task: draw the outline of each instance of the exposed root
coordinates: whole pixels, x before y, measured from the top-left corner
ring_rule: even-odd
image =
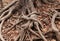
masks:
[[[41,40],[37,40],[40,39],[43,41],[51,41],[52,39],[53,36],[53,39],[58,40],[56,41],[60,41],[59,37],[60,39],[60,34],[59,30],[56,25],[55,22],[55,18],[60,19],[60,17],[56,17],[59,15],[60,16],[59,12],[56,11],[52,6],[52,5],[56,6],[58,4],[54,2],[56,1],[54,0],[13,0],[11,3],[4,7],[3,6],[2,1],[2,0],[1,1],[1,6],[4,8],[1,9],[0,12],[0,24],[1,22],[0,27],[0,38],[2,41],[6,41],[5,40],[2,35],[2,33],[1,35],[2,31],[1,33],[2,27],[6,27],[7,28],[8,26],[8,29],[6,31],[4,30],[5,28],[3,28],[3,32],[5,32],[3,34],[7,34],[7,35],[12,37],[12,33],[19,33],[19,34],[15,39],[15,37],[11,40],[8,41],[13,41],[14,38],[14,41],[35,41],[35,40],[32,39],[36,39],[34,37],[38,38],[36,41],[40,41]],[[52,37],[51,37],[46,33],[50,31],[47,29],[51,29],[48,27],[51,26],[53,31],[55,32],[54,36],[51,35]],[[16,30],[17,28],[18,32],[12,32],[10,36],[9,32],[10,33],[9,31],[12,30]],[[9,23],[7,25],[3,24],[6,19],[7,21],[5,22]],[[55,36],[56,36],[57,39],[55,39]],[[11,22],[12,19],[13,22]],[[52,22],[51,23],[51,24],[48,23]],[[45,10],[46,8],[46,12]],[[16,13],[17,11],[17,15]],[[52,16],[52,20],[51,18]],[[31,37],[32,35],[33,37]],[[48,7],[45,7],[46,6]],[[51,9],[52,8],[54,9]],[[15,16],[17,17],[14,17]],[[49,20],[46,20],[47,19]],[[12,25],[14,26],[11,26]]]
[[[13,0],[13,1],[2,9],[0,10],[0,14],[1,13],[10,7],[17,2],[17,0]]]
[[[55,13],[52,17],[51,23],[52,27],[52,28],[56,34],[56,36],[58,40],[59,41],[60,41],[60,40],[59,37],[60,39],[60,34],[59,30],[56,26],[54,22],[55,22],[55,18],[59,15],[60,15],[60,13],[59,12]]]
[[[0,17],[0,19],[9,11],[8,9],[7,11],[3,12]]]
[[[48,41],[47,40],[42,33],[39,27],[37,22],[35,22],[35,24],[37,27],[37,29],[39,33],[43,39],[44,41]]]
[[[1,22],[3,20],[6,19],[11,16],[12,12],[14,9],[14,7],[13,7],[9,9],[9,13],[5,16],[0,19]],[[2,16],[2,15],[1,14],[1,16]]]
[[[2,31],[1,31],[3,24],[5,20],[2,20],[1,24],[0,25],[0,39],[3,41],[5,41],[2,35]]]
[[[16,21],[18,22],[12,26],[10,26],[12,27],[8,29],[5,33],[9,32],[10,30],[14,28],[14,26],[15,26],[21,22],[23,20],[18,20],[20,21]]]
[[[30,24],[28,30],[32,33],[40,38],[39,34],[32,30],[31,27],[33,26],[33,22],[31,23]]]
[[[55,19],[59,13],[55,13],[52,17],[51,23],[52,27],[52,28],[55,32],[59,32],[59,31],[56,26],[54,22],[55,22]]]

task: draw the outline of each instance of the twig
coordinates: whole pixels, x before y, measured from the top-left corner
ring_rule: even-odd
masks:
[[[48,41],[47,40],[42,33],[39,27],[37,22],[35,22],[35,23],[37,27],[37,29],[39,33],[44,40],[44,41]]]

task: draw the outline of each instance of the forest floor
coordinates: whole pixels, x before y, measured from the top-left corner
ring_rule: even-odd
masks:
[[[60,41],[59,37],[60,39],[60,0],[56,0],[52,1],[53,0],[49,1],[44,0],[46,1],[42,0],[43,1],[39,0],[1,0],[0,3],[0,41]]]

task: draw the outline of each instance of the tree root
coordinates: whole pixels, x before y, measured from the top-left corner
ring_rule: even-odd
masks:
[[[52,25],[52,29],[56,34],[56,38],[57,36],[58,41],[60,41],[60,38],[59,40],[60,36],[60,33],[54,22],[55,22],[55,17],[56,19],[57,15],[60,15],[60,13],[58,12],[56,13],[52,16],[51,25]]]
[[[13,0],[13,1],[2,9],[1,8],[0,13],[4,12],[4,11],[13,5],[16,4],[17,0]]]
[[[1,21],[5,19],[6,19],[11,16],[12,12],[12,11],[16,8],[12,7],[8,10],[9,12],[6,16],[2,17],[3,15],[5,14],[1,15],[2,19],[1,17],[0,21]]]
[[[55,22],[54,24],[55,20],[55,19],[59,13],[58,12],[54,14],[51,21],[52,28],[55,32],[59,32],[59,31],[56,27]]]
[[[42,33],[39,27],[37,22],[35,22],[35,24],[37,27],[37,29],[39,33],[43,39],[44,41],[48,41],[47,40]]]
[[[24,38],[25,38],[26,32],[31,32],[32,34],[36,35],[37,37],[41,39],[42,38],[44,41],[48,41],[45,36],[43,35],[42,31],[39,29],[44,28],[44,26],[46,27],[46,25],[43,24],[42,23],[41,21],[37,19],[39,15],[41,15],[40,12],[37,12],[38,11],[38,9],[41,9],[41,8],[39,8],[42,5],[43,6],[44,5],[45,6],[44,4],[42,5],[42,3],[41,2],[37,4],[38,0],[37,1],[34,5],[34,2],[33,2],[34,0],[29,0],[29,1],[28,0],[25,1],[25,0],[13,0],[12,2],[0,10],[0,22],[2,23],[0,24],[0,32],[1,32],[1,28],[2,28],[2,26],[5,20],[7,20],[12,14],[13,11],[15,11],[15,10],[18,11],[19,14],[20,15],[20,18],[18,19],[17,23],[14,24],[13,26],[11,26],[11,28],[8,28],[8,30],[5,33],[9,32],[11,29],[14,28],[14,26],[16,26],[18,24],[20,25],[21,22],[21,27],[19,27],[20,28],[19,31],[21,31],[21,32],[19,32],[19,34],[18,37],[16,37],[14,41],[17,41],[17,39],[20,37],[19,41],[24,41]],[[56,33],[56,37],[57,37],[58,41],[60,41],[59,38],[60,38],[60,33],[54,22],[55,22],[55,18],[57,18],[60,19],[60,18],[57,17],[57,15],[60,15],[57,11],[53,16],[52,14],[49,14],[43,11],[43,13],[48,15],[50,19],[52,17],[52,19],[51,19],[51,26],[52,26],[52,29]],[[40,1],[43,1],[44,3],[46,3],[47,5],[50,4],[51,5],[52,4],[52,1],[55,1],[53,0],[50,2],[48,0],[40,0]],[[0,37],[2,41],[5,41],[2,35],[1,35],[1,33],[0,33]],[[30,38],[30,41],[33,41],[33,39]],[[42,11],[45,7],[42,7]],[[38,6],[38,8],[37,8],[37,5],[40,5],[40,6]],[[36,29],[38,32],[35,32]],[[36,3],[36,7],[34,7]],[[28,20],[25,22],[24,20]],[[56,11],[52,9],[53,11]],[[20,1],[21,3],[18,2]],[[17,5],[15,6],[15,4]],[[25,23],[23,23],[24,21]],[[47,4],[47,3],[49,3]],[[20,6],[22,6],[20,7]],[[22,9],[21,8],[22,7]],[[36,10],[37,9],[37,11]],[[19,11],[21,11],[19,12]],[[42,17],[44,19],[44,18]],[[21,19],[19,20],[19,19]],[[20,20],[22,20],[20,21]],[[26,23],[26,22],[28,22]],[[35,23],[33,24],[33,23]],[[29,36],[29,37],[31,37]],[[23,3],[24,2],[24,3]],[[41,4],[40,3],[41,3]],[[16,9],[17,9],[17,10]],[[23,10],[22,10],[23,9]],[[21,12],[21,13],[20,13]],[[18,15],[18,14],[17,14]],[[42,14],[43,15],[43,14]],[[49,24],[49,23],[48,23]],[[49,25],[50,26],[50,25]],[[33,26],[34,26],[34,27]],[[48,27],[48,26],[47,26]],[[32,28],[33,27],[33,28]],[[33,29],[34,28],[34,29]],[[59,36],[59,37],[58,36]]]
[[[0,17],[0,19],[9,11],[8,9],[7,11],[3,12]]]
[[[5,41],[2,35],[1,36],[2,31],[1,31],[3,24],[5,20],[2,20],[2,21],[0,25],[0,39],[3,41]]]

